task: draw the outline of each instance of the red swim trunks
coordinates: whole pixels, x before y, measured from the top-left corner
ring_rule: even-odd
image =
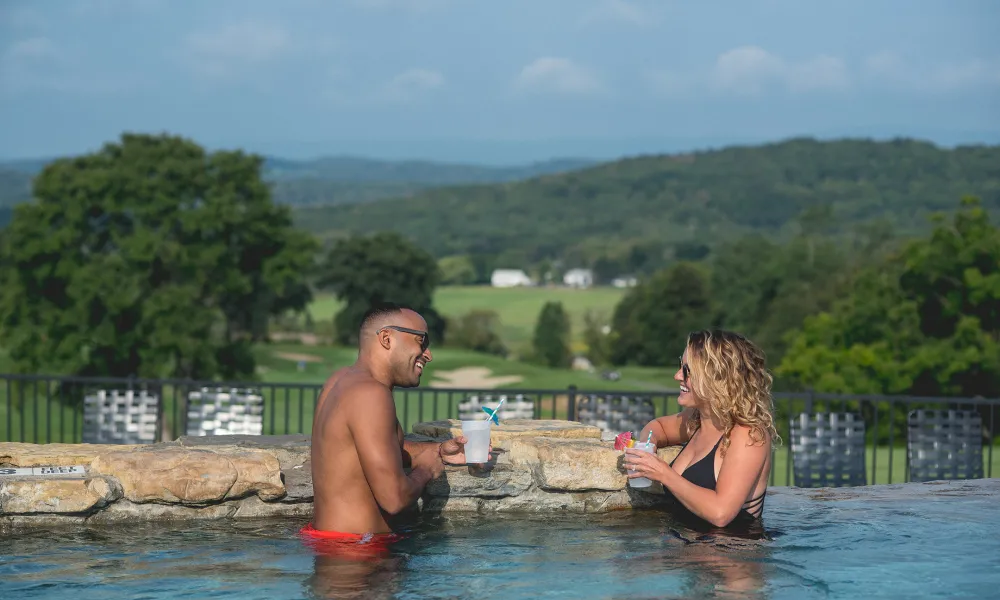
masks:
[[[405,537],[395,533],[372,533],[360,534],[321,530],[315,529],[311,522],[298,531],[305,543],[319,553],[359,559],[375,559],[389,554],[389,546],[393,543],[401,540]]]

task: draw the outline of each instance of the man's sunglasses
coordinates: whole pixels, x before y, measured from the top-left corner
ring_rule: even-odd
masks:
[[[689,366],[683,361],[683,357],[679,357],[679,362],[682,373],[683,378],[685,381],[690,378],[690,374],[691,372]]]
[[[379,333],[385,329],[390,329],[405,333],[421,336],[421,352],[426,351],[430,344],[430,340],[428,332],[424,331],[411,329],[398,326],[385,326],[379,329],[377,333]]]

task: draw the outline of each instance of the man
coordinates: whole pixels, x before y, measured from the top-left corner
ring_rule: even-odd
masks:
[[[418,386],[424,366],[432,360],[426,322],[414,310],[391,304],[376,306],[367,312],[360,327],[358,360],[353,365],[336,371],[326,382],[317,403],[312,434],[311,458],[314,492],[314,519],[302,532],[316,539],[345,541],[388,542],[395,539],[387,519],[413,504],[421,494],[427,482],[441,475],[445,464],[465,464],[464,445],[467,440],[463,436],[440,443],[418,443],[406,441],[396,415],[392,392],[394,386],[413,387]],[[413,466],[410,475],[404,472],[404,466]]]

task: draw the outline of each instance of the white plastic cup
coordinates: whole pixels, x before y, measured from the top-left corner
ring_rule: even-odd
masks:
[[[628,480],[629,486],[635,488],[646,488],[651,486],[652,482],[651,480],[645,477],[636,477]],[[656,453],[655,443],[637,442],[633,448],[633,449],[651,453]],[[631,467],[629,470],[632,471]]]
[[[465,446],[466,463],[487,463],[489,460],[489,450],[491,435],[491,422],[488,420],[462,420],[462,433],[467,439]]]

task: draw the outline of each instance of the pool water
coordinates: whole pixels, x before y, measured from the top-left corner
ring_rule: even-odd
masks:
[[[409,537],[394,545],[390,555],[376,560],[353,561],[317,555],[296,536],[303,520],[266,520],[202,523],[168,523],[3,532],[0,538],[0,599],[208,598],[612,598],[974,598],[997,597],[1000,580],[1000,479],[975,482],[866,487],[843,491],[770,489],[765,507],[765,539],[692,531],[661,511],[593,515],[508,515],[420,516],[407,525]]]

